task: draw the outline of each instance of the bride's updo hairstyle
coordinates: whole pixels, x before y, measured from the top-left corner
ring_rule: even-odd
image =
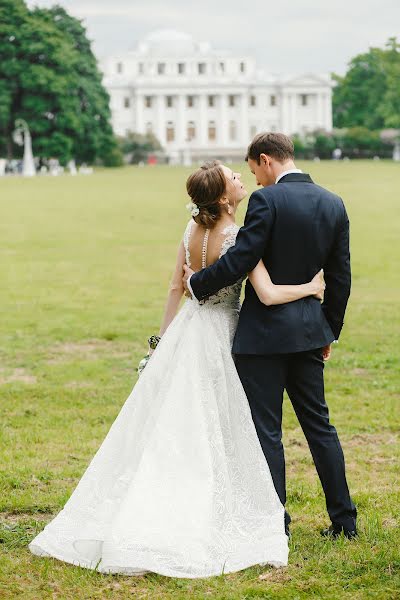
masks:
[[[186,183],[186,189],[193,203],[197,205],[199,212],[198,216],[193,217],[197,224],[201,225],[208,229],[212,229],[220,218],[222,208],[219,201],[224,194],[226,189],[226,181],[224,173],[219,161],[215,161],[205,162],[202,166],[189,176]]]

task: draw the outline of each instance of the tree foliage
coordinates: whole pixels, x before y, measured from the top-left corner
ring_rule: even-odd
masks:
[[[342,156],[346,158],[372,158],[377,156],[381,158],[392,158],[394,145],[397,137],[395,133],[386,136],[376,130],[372,131],[364,127],[358,126],[351,128],[336,129],[331,132],[319,131],[309,133],[305,136],[293,136],[296,158],[312,159],[316,157],[323,159],[328,159],[332,158],[334,149],[340,148],[342,152]]]
[[[150,154],[162,151],[162,147],[153,133],[141,134],[131,132],[125,137],[119,139],[119,145],[122,152],[131,164],[136,164],[146,160]]]
[[[395,38],[390,38],[384,49],[372,48],[366,53],[358,55],[351,60],[348,71],[344,77],[334,76],[336,83],[333,95],[333,114],[335,127],[365,127],[371,130],[386,128],[400,128],[400,45]]]
[[[12,141],[15,118],[23,118],[29,123],[35,156],[56,157],[63,163],[74,157],[79,162],[93,162],[99,159],[106,163],[121,162],[110,123],[109,98],[101,83],[101,77],[84,28],[79,20],[70,17],[64,9],[58,6],[48,9],[28,9],[22,0],[0,0],[0,154],[6,153],[10,158],[15,152]]]

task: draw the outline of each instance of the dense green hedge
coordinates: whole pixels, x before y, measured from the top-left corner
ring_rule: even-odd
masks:
[[[300,158],[310,159],[314,158],[327,159],[332,158],[333,152],[336,148],[340,148],[342,152],[342,158],[372,158],[376,156],[383,158],[392,158],[396,135],[394,132],[388,136],[379,131],[371,131],[364,127],[353,127],[355,128],[337,129],[331,132],[317,131],[303,136],[297,135],[293,136],[296,156]]]

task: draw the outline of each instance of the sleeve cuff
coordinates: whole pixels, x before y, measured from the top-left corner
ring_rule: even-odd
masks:
[[[194,293],[190,283],[191,277],[194,275],[192,275],[188,278],[187,283],[188,290],[190,291],[190,292],[192,296],[192,298],[196,299],[197,301],[197,299]]]

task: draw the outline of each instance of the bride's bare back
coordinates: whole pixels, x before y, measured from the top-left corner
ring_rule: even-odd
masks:
[[[235,224],[232,220],[221,219],[214,228],[208,230],[194,221],[191,227],[191,231],[188,246],[190,257],[191,266],[192,270],[197,271],[216,262],[220,258],[222,249],[225,241],[228,235],[227,228]],[[203,252],[205,260],[203,264]]]

